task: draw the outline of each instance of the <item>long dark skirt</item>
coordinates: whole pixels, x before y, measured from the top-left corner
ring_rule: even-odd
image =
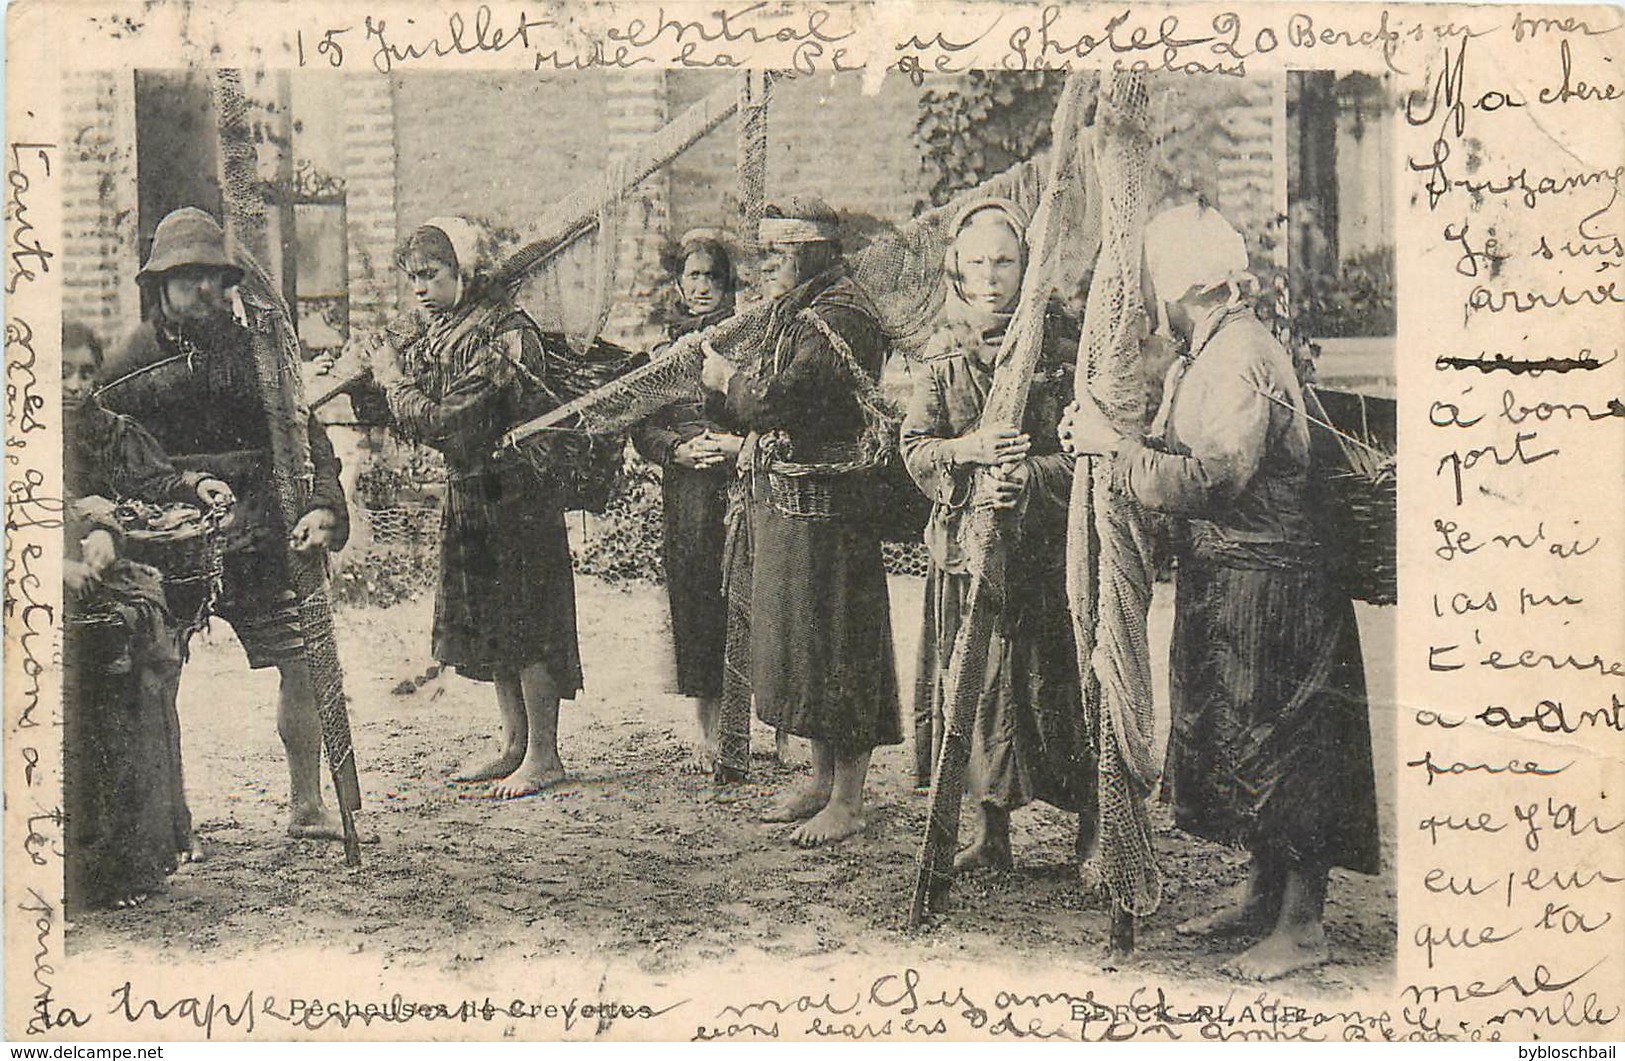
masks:
[[[671,617],[677,676],[677,692],[684,696],[714,698],[722,694],[724,649],[727,629],[727,612],[723,592],[723,559],[728,501],[726,473],[715,470],[688,469],[671,462],[664,468],[662,495],[664,527],[663,557]]]
[[[544,664],[561,697],[570,698],[582,687],[571,560],[563,512],[553,493],[528,466],[514,463],[480,474],[453,477],[449,484],[442,521],[441,578],[433,626],[433,656],[473,680],[490,681],[500,674],[514,674],[534,662]]]
[[[1064,572],[1057,572],[1053,584],[1032,583],[1011,594],[1004,614],[996,621],[972,739],[969,786],[978,799],[1010,811],[1037,799],[1073,813],[1093,810],[1097,766],[1083,711],[1071,623],[1064,594]],[[933,565],[927,576],[915,708],[916,719],[931,718],[930,732],[938,744],[950,706],[945,700],[949,666],[972,582],[969,575],[946,574]],[[917,777],[929,781],[931,767],[920,760],[924,747],[917,749]]]
[[[176,697],[181,667],[177,635],[163,609],[149,601],[125,600],[109,607],[105,601],[71,609],[64,631],[64,783],[66,902],[70,911],[107,905],[121,898],[157,890],[177,867],[178,855],[189,847],[193,823],[185,801]]]
[[[1186,556],[1178,568],[1171,668],[1172,724],[1164,777],[1164,797],[1172,801],[1177,827],[1214,841],[1274,853],[1291,860],[1376,874],[1380,867],[1375,788],[1363,663],[1352,605],[1320,569],[1258,570],[1229,567]]]
[[[846,754],[902,742],[902,728],[890,622],[889,597],[878,536],[854,521],[790,518],[778,512],[765,497],[752,496],[750,507],[754,556],[752,586],[752,684],[760,720],[796,735],[824,742]]]

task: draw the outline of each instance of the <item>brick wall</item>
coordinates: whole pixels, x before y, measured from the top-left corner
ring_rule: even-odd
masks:
[[[358,332],[374,326],[405,294],[393,269],[393,247],[414,226],[437,214],[462,213],[522,232],[546,205],[582,182],[601,179],[610,158],[733,76],[697,70],[646,74],[415,73],[394,78],[354,77],[345,84],[343,168],[348,190],[348,259],[352,320]],[[926,186],[911,137],[919,91],[903,78],[888,77],[877,96],[863,96],[859,78],[822,76],[781,80],[774,88],[768,135],[768,195],[812,191],[840,208],[902,221]],[[67,310],[118,330],[134,316],[138,223],[154,224],[137,216],[134,81],[127,75],[80,72],[67,81],[66,259]],[[616,252],[622,300],[633,305],[617,307],[610,335],[631,338],[638,332],[642,307],[654,283],[655,247],[692,227],[736,223],[736,119],[723,124],[683,154],[631,202]],[[1253,239],[1273,211],[1283,137],[1275,127],[1273,86],[1225,80],[1224,92],[1236,96],[1214,129],[1186,131],[1204,144],[1191,176]],[[584,254],[554,290],[528,292],[526,302],[550,326],[580,323],[580,309],[591,302],[592,261]]]
[[[63,215],[63,318],[82,320],[111,345],[134,324],[140,308],[135,282],[137,238],[134,79],[129,72],[73,71],[63,77],[64,130],[62,159]]]
[[[622,209],[616,249],[616,297],[603,331],[612,340],[635,348],[646,348],[664,338],[660,328],[650,322],[649,306],[664,279],[659,254],[669,235],[669,197],[673,180],[664,168],[641,181]],[[617,74],[607,87],[604,129],[611,159],[625,159],[636,153],[644,139],[664,126],[668,118],[664,72]]]
[[[346,248],[351,336],[360,335],[381,326],[396,309],[396,283],[393,271],[393,254],[397,239],[395,110],[392,84],[383,78],[363,77],[346,78],[345,88],[342,160],[346,191]]]
[[[877,96],[863,96],[859,77],[824,75],[777,80],[769,109],[767,197],[805,192],[821,196],[837,209],[868,213],[896,222],[907,219],[926,186],[911,135],[916,116],[918,91],[905,78],[887,78]],[[735,167],[737,118],[720,127],[672,166],[671,220],[674,234],[698,226],[733,225],[737,210]],[[706,72],[674,72],[668,79],[672,114],[714,90],[724,75]]]

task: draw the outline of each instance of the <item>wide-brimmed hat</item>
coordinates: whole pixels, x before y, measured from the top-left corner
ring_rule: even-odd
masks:
[[[211,215],[196,207],[185,207],[174,211],[164,217],[157,226],[147,261],[136,277],[138,282],[153,281],[174,270],[189,267],[210,267],[222,269],[228,274],[228,287],[241,281],[242,271],[233,261],[227,250],[224,231]]]

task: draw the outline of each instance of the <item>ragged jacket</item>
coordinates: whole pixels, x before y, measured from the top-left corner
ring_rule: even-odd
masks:
[[[139,326],[105,364],[102,376],[111,384],[103,399],[109,409],[130,416],[152,433],[177,467],[205,472],[230,484],[238,499],[234,521],[239,533],[227,548],[253,550],[285,542],[290,528],[284,527],[274,486],[270,425],[254,365],[250,334],[234,322],[187,331],[149,321]],[[335,520],[329,549],[340,550],[349,537],[348,509],[339,476],[342,467],[323,426],[313,413],[308,420],[309,451],[315,474],[311,495],[301,514],[324,507],[332,512]]]
[[[933,504],[925,539],[934,563],[949,574],[965,569],[959,536],[972,500],[976,466],[954,464],[949,455],[950,442],[978,428],[994,376],[994,365],[985,363],[970,346],[977,342],[998,343],[999,336],[962,337],[949,327],[932,339],[921,364],[901,436],[902,454],[911,477]],[[1022,552],[1041,554],[1048,566],[1055,566],[1064,555],[1065,516],[1075,460],[1061,450],[1055,427],[1071,396],[1078,334],[1072,324],[1053,312],[1046,320],[1043,353],[1032,380],[1022,428],[1032,441],[1027,463],[1030,475],[1020,506],[1019,524],[1026,547]]]
[[[198,504],[197,485],[206,477],[202,472],[178,472],[152,435],[132,419],[110,412],[93,398],[65,422],[63,482],[67,509],[65,549],[69,558],[78,559],[80,541],[95,528],[108,531],[123,550],[122,529],[109,515],[113,503],[135,498],[152,503],[179,502]],[[92,497],[100,502],[83,503]]]
[[[872,382],[880,377],[888,342],[871,304],[841,266],[814,277],[778,301],[770,312],[768,344],[759,356],[731,378],[727,393],[727,408],[737,422],[758,435],[781,430],[790,440],[790,459],[799,463],[839,462],[850,458],[852,448],[861,440],[868,426],[858,396],[864,384],[856,379],[826,334],[803,313],[809,310],[849,347],[855,363]]]
[[[1286,351],[1245,306],[1222,312],[1194,337],[1192,353],[1170,367],[1161,408],[1146,442],[1131,441],[1119,452],[1113,470],[1123,488],[1146,507],[1188,519],[1192,544],[1199,554],[1246,563],[1304,558],[1315,543],[1307,501],[1310,443],[1301,389]]]

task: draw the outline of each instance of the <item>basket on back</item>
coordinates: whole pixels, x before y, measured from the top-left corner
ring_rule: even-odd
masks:
[[[1395,460],[1397,408],[1393,399],[1309,386],[1305,390],[1311,444],[1312,476],[1311,496],[1319,534],[1336,578],[1352,599],[1383,605],[1397,603],[1397,477]]]

